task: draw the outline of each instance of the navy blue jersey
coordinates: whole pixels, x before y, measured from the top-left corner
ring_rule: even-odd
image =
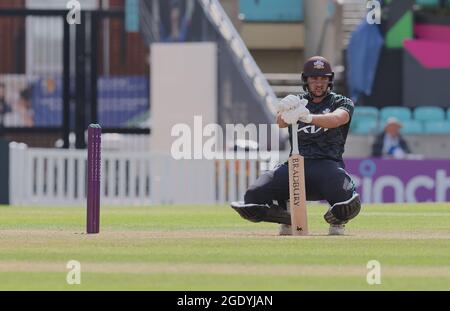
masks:
[[[307,159],[329,159],[337,161],[342,161],[342,156],[344,152],[344,148],[349,129],[352,116],[354,109],[354,105],[351,100],[344,96],[331,92],[318,104],[312,102],[312,99],[309,94],[303,94],[298,97],[308,99],[307,109],[313,114],[324,114],[332,112],[338,109],[342,109],[348,112],[350,116],[350,121],[346,124],[334,129],[328,129],[319,127],[312,124],[308,124],[298,121],[298,133],[299,151],[302,156]],[[289,137],[291,144],[291,153],[292,151],[292,130],[289,126]]]

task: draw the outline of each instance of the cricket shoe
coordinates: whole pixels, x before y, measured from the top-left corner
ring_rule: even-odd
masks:
[[[344,235],[345,229],[345,225],[341,224],[342,225],[334,224],[335,225],[331,224],[329,230],[329,235]]]
[[[279,230],[279,235],[282,236],[287,236],[292,235],[292,232],[291,225],[281,224]]]

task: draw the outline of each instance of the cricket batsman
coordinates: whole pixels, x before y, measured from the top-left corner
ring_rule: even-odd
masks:
[[[354,108],[354,104],[350,99],[332,92],[334,75],[329,62],[324,57],[316,56],[307,60],[304,66],[302,76],[303,88],[305,93],[301,95],[289,95],[280,101],[278,109],[277,122],[280,128],[289,127],[289,137],[292,146],[292,135],[298,135],[299,151],[304,158],[306,200],[311,201],[326,200],[330,206],[324,217],[325,221],[330,224],[329,235],[343,235],[345,224],[359,214],[361,207],[360,199],[355,190],[355,184],[346,171],[342,156]],[[239,213],[243,218],[252,222],[271,222],[281,224],[280,235],[291,235],[291,220],[287,203],[289,199],[289,176],[288,163],[286,162],[260,176],[246,192],[243,202],[231,202],[231,207]],[[298,132],[293,134],[290,125],[298,122]]]

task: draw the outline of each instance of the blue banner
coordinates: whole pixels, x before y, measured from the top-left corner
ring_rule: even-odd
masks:
[[[100,77],[98,83],[98,111],[99,123],[104,127],[146,127],[149,115],[149,78],[142,76],[118,76],[114,77]],[[62,79],[59,77],[55,78],[38,78],[33,85],[32,98],[32,105],[34,126],[49,127],[58,127],[62,125]]]
[[[58,127],[62,126],[62,112],[63,108],[62,95],[62,79],[49,77],[50,78],[39,78],[35,83],[33,89],[32,102],[34,126],[45,127]]]
[[[381,50],[384,44],[384,39],[380,32],[378,25],[375,24],[371,25],[364,19],[352,34],[347,50],[347,81],[352,101],[357,102],[361,94],[369,96],[371,95]]]
[[[148,119],[149,113],[149,79],[141,76],[125,77],[103,77],[99,79],[98,86],[98,94],[99,122],[104,127],[145,127],[143,123]]]

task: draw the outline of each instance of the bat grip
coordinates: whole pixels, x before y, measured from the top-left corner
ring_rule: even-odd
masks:
[[[298,139],[298,124],[296,123],[294,124],[292,124],[292,154],[299,154]]]

